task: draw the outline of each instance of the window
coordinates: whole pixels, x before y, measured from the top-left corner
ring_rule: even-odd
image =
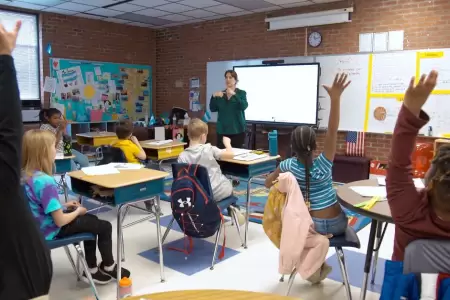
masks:
[[[40,86],[39,63],[39,48],[38,25],[38,16],[36,15],[0,10],[0,22],[2,23],[6,30],[12,30],[14,27],[17,20],[22,20],[22,26],[18,37],[16,47],[12,55],[14,59],[20,93],[21,100],[40,100]]]

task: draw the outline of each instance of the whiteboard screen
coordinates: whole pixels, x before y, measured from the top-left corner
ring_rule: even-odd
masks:
[[[309,64],[262,65],[256,66],[235,66],[234,69],[237,72],[239,81],[239,88],[247,92],[248,107],[245,112],[246,120],[252,122],[316,125],[317,121],[318,97],[319,73],[319,64],[313,63]]]

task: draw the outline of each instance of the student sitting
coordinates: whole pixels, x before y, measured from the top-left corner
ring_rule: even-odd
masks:
[[[96,235],[100,254],[103,262],[97,267],[96,248],[96,241],[85,241],[84,244],[86,260],[94,281],[100,284],[105,284],[117,278],[117,266],[114,261],[112,249],[112,227],[110,222],[98,219],[95,215],[86,214],[87,210],[74,200],[61,206],[58,195],[58,186],[52,175],[52,168],[56,154],[55,144],[56,140],[55,136],[47,131],[39,130],[30,130],[23,135],[22,167],[26,192],[31,210],[46,240],[62,238],[81,233],[91,233]],[[122,268],[122,277],[129,277],[131,272]],[[66,208],[69,212],[63,212]],[[87,280],[84,274],[83,279]]]
[[[40,129],[50,131],[56,136],[57,150],[59,153],[63,153],[63,137],[66,131],[67,121],[58,109],[54,108],[47,109],[42,109],[39,114],[39,118],[41,123]],[[72,149],[72,153],[75,157],[71,162],[72,166],[72,170],[77,170],[76,164],[78,164],[82,167],[80,168],[89,167],[89,159],[84,155],[76,150]]]
[[[419,239],[450,239],[450,156],[446,149],[439,151],[433,162],[433,166],[428,178],[428,183],[425,189],[418,191],[413,183],[412,166],[412,155],[419,130],[429,121],[429,117],[422,109],[437,82],[437,72],[433,71],[427,76],[423,75],[415,86],[415,78],[412,78],[409,86],[405,94],[403,105],[399,114],[393,135],[386,180],[387,198],[395,225],[395,236],[392,260],[403,261],[405,249],[410,242]]]
[[[317,158],[313,159],[313,151],[316,150],[316,135],[314,130],[307,126],[297,127],[292,133],[291,142],[291,146],[294,156],[281,162],[279,167],[271,174],[267,178],[265,182],[266,187],[271,187],[273,183],[278,177],[280,173],[287,172],[291,172],[296,178],[306,201],[310,206],[310,213],[315,225],[315,230],[320,233],[328,236],[339,235],[345,233],[348,223],[348,219],[338,202],[332,180],[332,166],[336,150],[337,134],[339,126],[340,108],[341,94],[351,82],[347,82],[347,75],[341,74],[337,74],[332,86],[324,86],[330,97],[331,105],[328,128],[326,135],[324,151]]]
[[[128,163],[140,163],[140,160],[144,161],[147,157],[145,152],[136,137],[132,135],[133,131],[133,125],[131,121],[127,119],[119,121],[116,127],[116,133],[119,140],[112,145],[114,147],[120,148],[123,152]]]
[[[233,158],[234,154],[231,145],[231,140],[227,137],[223,137],[223,143],[225,146],[225,150],[222,150],[206,142],[208,131],[208,125],[199,119],[192,119],[188,126],[188,135],[190,142],[189,147],[184,150],[180,155],[177,162],[191,164],[198,164],[207,168],[213,193],[213,197],[216,202],[218,202],[232,195],[233,193],[233,187],[231,181],[225,177],[222,173],[220,166],[217,161],[224,158]],[[231,208],[238,217],[238,221],[240,225],[245,224],[245,219],[237,207],[233,206]],[[231,215],[230,210],[228,215]]]

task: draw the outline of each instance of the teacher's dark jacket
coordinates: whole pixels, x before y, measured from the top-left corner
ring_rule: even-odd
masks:
[[[8,55],[0,55],[0,300],[27,300],[48,294],[52,277],[52,264],[49,250],[39,229],[32,215],[28,202],[24,199],[23,190],[21,186],[21,159],[23,128],[21,110],[21,103],[13,58]]]
[[[248,104],[245,90],[235,89],[235,94],[228,100],[225,92],[222,97],[218,97],[212,96],[211,98],[209,107],[211,112],[218,112],[218,118],[216,128],[218,134],[237,134],[242,133],[246,131],[246,126],[245,115],[244,111],[248,108]]]

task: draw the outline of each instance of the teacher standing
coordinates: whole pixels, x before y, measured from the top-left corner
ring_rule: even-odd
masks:
[[[245,91],[235,87],[238,81],[237,73],[233,70],[227,70],[224,75],[225,79],[226,89],[222,91],[215,92],[211,98],[209,107],[211,112],[218,112],[218,117],[216,126],[217,138],[217,148],[224,149],[223,140],[222,142],[224,136],[230,138],[232,148],[242,148],[244,144],[246,128],[245,114],[248,104]]]

